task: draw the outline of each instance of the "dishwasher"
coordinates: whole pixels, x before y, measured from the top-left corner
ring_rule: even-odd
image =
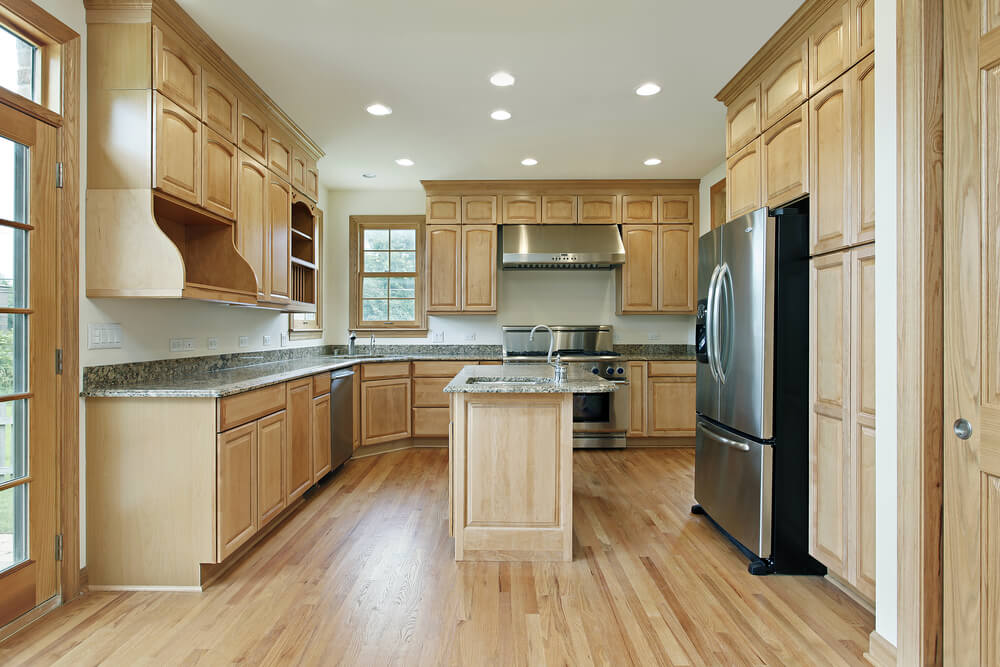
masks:
[[[332,469],[335,469],[351,458],[353,451],[354,411],[354,379],[355,371],[351,369],[332,371],[330,394],[331,461]]]

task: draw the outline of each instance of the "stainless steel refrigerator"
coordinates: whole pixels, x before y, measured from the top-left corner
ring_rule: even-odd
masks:
[[[765,207],[726,223],[700,237],[698,268],[699,299],[696,326],[697,375],[696,394],[697,426],[696,432],[695,513],[704,513],[746,553],[751,573],[823,573],[826,569],[808,555],[808,223],[807,201],[794,206],[770,211]]]

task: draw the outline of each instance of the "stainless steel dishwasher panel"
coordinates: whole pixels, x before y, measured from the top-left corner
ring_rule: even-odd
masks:
[[[351,369],[344,369],[331,372],[330,406],[331,450],[331,462],[334,469],[350,459],[353,453],[354,405],[354,379],[355,371]]]

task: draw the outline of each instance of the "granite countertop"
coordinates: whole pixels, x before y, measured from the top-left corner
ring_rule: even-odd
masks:
[[[566,380],[559,383],[554,382],[554,368],[547,364],[518,363],[500,366],[466,366],[443,390],[447,393],[515,393],[519,394],[532,393],[608,393],[616,391],[620,386],[595,375],[584,369],[568,367]]]

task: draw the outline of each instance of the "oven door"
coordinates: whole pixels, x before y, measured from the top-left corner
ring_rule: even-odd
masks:
[[[625,380],[616,380],[611,382],[617,385],[617,390],[611,393],[573,394],[573,420],[574,448],[600,447],[624,447],[629,417],[629,382]]]

